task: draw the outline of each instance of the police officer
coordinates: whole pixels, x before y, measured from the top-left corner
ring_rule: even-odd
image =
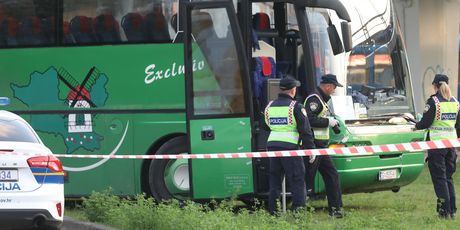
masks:
[[[436,93],[428,98],[424,111],[423,116],[419,122],[415,125],[416,129],[427,129],[426,140],[434,140],[455,139],[458,137],[457,132],[460,125],[458,117],[459,105],[458,101],[452,96],[448,83],[448,78],[446,75],[436,74],[432,84]],[[452,176],[456,170],[456,161],[457,155],[454,148],[447,148],[443,149],[436,149],[428,150],[428,155],[427,159],[429,169],[437,198],[437,208],[438,216],[442,218],[454,217],[457,209],[455,191]]]
[[[265,122],[270,131],[267,143],[267,151],[294,150],[299,149],[299,144],[304,148],[311,149],[315,147],[311,130],[304,107],[294,99],[296,94],[296,87],[300,87],[300,82],[289,76],[287,76],[280,81],[280,86],[281,92],[276,100],[269,102],[265,110]],[[290,190],[292,194],[292,210],[305,206],[306,199],[305,168],[302,157],[282,157],[278,158],[270,158],[269,161],[269,213],[275,214],[276,201],[280,196],[283,174],[285,174],[287,180],[290,185]]]
[[[307,111],[308,118],[313,130],[314,136],[314,142],[317,148],[327,148],[329,141],[329,127],[334,128],[338,128],[338,123],[330,114],[327,104],[335,90],[337,86],[342,87],[342,86],[337,80],[336,76],[332,74],[329,74],[322,76],[320,84],[305,100],[305,107]],[[307,188],[310,192],[313,188],[313,183],[317,169],[324,179],[328,202],[329,216],[337,218],[342,218],[343,214],[341,209],[342,205],[341,191],[339,177],[336,169],[330,156],[326,156],[310,157],[310,160],[305,162],[307,166]]]

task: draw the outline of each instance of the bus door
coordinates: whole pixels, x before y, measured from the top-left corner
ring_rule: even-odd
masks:
[[[245,152],[251,152],[251,118],[248,85],[249,74],[241,36],[233,6],[230,1],[209,1],[205,2],[182,2],[181,9],[185,13],[185,17],[180,19],[184,28],[185,72],[187,123],[189,142],[189,154],[195,154],[212,153],[210,154]],[[252,159],[194,159],[190,160],[191,195],[194,199],[223,198],[253,192]]]

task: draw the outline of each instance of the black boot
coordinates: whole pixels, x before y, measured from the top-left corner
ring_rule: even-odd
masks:
[[[457,209],[456,208],[452,210],[450,214],[450,216],[453,220],[455,218]]]
[[[446,208],[446,204],[444,199],[440,198],[438,198],[437,201],[437,205],[436,209],[438,214],[438,217],[442,219],[448,219],[446,218],[450,217],[450,210],[449,212]]]
[[[344,217],[342,216],[344,216],[342,211],[340,207],[331,207],[329,210],[329,216],[335,218],[339,219]]]

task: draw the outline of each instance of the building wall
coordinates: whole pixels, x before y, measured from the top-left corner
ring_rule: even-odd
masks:
[[[459,46],[458,42],[460,31],[460,0],[395,0],[395,4],[400,20],[400,24],[405,37],[411,72],[413,79],[414,94],[417,112],[422,112],[426,100],[433,92],[431,82],[435,74],[439,73],[443,73],[448,75],[450,79],[449,84],[454,95],[457,96],[457,92],[459,75]]]

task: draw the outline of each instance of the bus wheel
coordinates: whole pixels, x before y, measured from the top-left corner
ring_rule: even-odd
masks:
[[[174,199],[185,200],[190,198],[189,171],[188,160],[184,159],[172,160],[161,160],[155,159],[151,161],[149,168],[149,186],[152,196],[158,201]],[[161,146],[156,153],[156,155],[187,153],[186,136],[179,136],[170,140]]]

